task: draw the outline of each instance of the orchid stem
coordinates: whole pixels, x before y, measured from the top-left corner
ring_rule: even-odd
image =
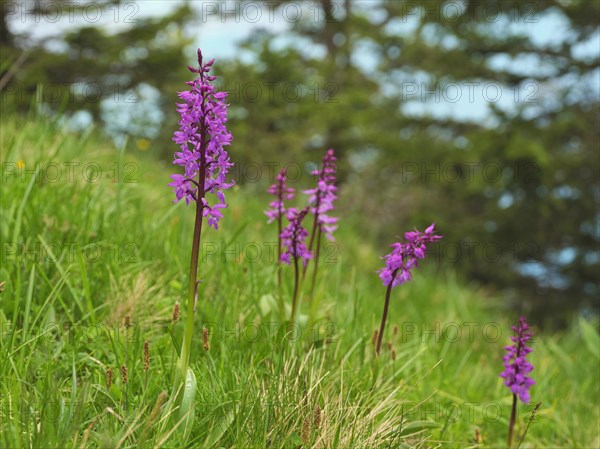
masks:
[[[315,207],[314,220],[308,247],[309,251],[312,251],[313,246],[316,233],[319,231],[320,233],[320,226],[318,226],[319,215],[320,199],[320,192],[317,192],[316,196]],[[308,266],[308,264],[303,267],[302,277],[305,277]],[[315,261],[316,264],[316,258]]]
[[[283,321],[285,318],[285,305],[282,290],[282,268],[281,264],[282,246],[281,234],[282,232],[282,216],[281,205],[278,218],[278,238],[277,267],[278,289],[278,295],[280,311],[281,320]]]
[[[517,395],[513,393],[513,398],[511,414],[509,424],[508,444],[508,448],[511,449],[512,445],[513,434],[516,416],[517,404]]]
[[[202,228],[202,206],[197,202],[195,226],[194,227],[194,234],[190,267],[187,308],[185,329],[181,357],[181,367],[182,379],[185,379],[185,374],[189,365],[190,356],[190,352],[194,327],[195,310],[195,305],[197,294],[197,276],[199,252],[201,230]]]
[[[299,287],[299,275],[298,258],[294,255],[294,288],[292,304],[291,316],[290,320],[293,324],[296,314],[298,295]]]
[[[320,226],[317,231],[318,232],[317,237],[316,246],[314,256],[314,267],[312,275],[310,292],[309,296],[309,300],[312,301],[314,295],[314,291],[316,283],[317,273],[320,254],[321,238],[322,232]]]
[[[383,336],[385,328],[388,312],[391,293],[392,288],[394,279],[399,269],[396,269],[393,273],[389,284],[386,293],[384,309],[382,317],[382,320],[378,336],[376,351],[376,356],[379,357],[383,339]]]

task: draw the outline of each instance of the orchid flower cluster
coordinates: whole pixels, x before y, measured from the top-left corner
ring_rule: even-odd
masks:
[[[292,261],[297,262],[299,259],[305,267],[309,260],[313,257],[312,253],[305,243],[309,235],[307,230],[302,226],[302,222],[309,212],[309,208],[307,207],[299,211],[293,207],[287,210],[287,218],[289,221],[289,225],[283,229],[280,235],[284,251],[279,260],[289,265]]]
[[[293,320],[295,315],[299,285],[304,278],[310,260],[314,260],[314,267],[310,295],[312,299],[315,284],[321,240],[321,236],[324,232],[328,239],[334,240],[333,234],[337,227],[337,218],[329,216],[329,212],[335,209],[334,202],[337,198],[336,193],[336,159],[333,149],[329,149],[323,158],[323,164],[321,169],[316,169],[311,173],[316,176],[316,187],[302,191],[308,196],[308,205],[300,210],[294,207],[286,207],[284,201],[294,199],[295,190],[286,186],[286,173],[285,169],[279,173],[274,184],[269,187],[268,192],[276,197],[269,205],[270,207],[265,213],[269,222],[278,221],[278,283],[281,297],[281,263],[289,265],[294,263],[294,289],[291,318]],[[310,212],[313,216],[312,230],[310,234],[304,226],[303,222]],[[298,264],[300,260],[302,267],[302,273],[300,277]],[[285,228],[282,223],[284,218],[289,222]],[[279,307],[284,308],[282,302]]]
[[[405,283],[412,279],[412,269],[418,266],[418,261],[424,259],[426,254],[427,244],[433,243],[443,237],[434,234],[435,224],[431,224],[423,233],[417,230],[404,233],[406,242],[397,242],[391,245],[393,251],[384,257],[386,267],[378,271],[379,275],[385,287],[391,285],[392,288]]]
[[[507,352],[503,359],[504,370],[499,376],[505,379],[505,384],[511,391],[515,395],[523,402],[527,404],[530,400],[529,390],[535,383],[528,375],[534,368],[532,364],[526,359],[527,355],[533,351],[526,343],[533,337],[525,318],[521,317],[517,326],[511,326],[515,335],[511,337],[513,344],[504,348]]]
[[[505,380],[504,385],[509,388],[513,396],[512,410],[509,424],[508,447],[512,446],[513,433],[517,409],[517,398],[528,405],[530,398],[529,390],[536,383],[528,374],[534,369],[533,365],[527,360],[527,355],[533,351],[527,344],[533,336],[525,317],[520,317],[518,324],[510,329],[515,333],[511,338],[512,344],[504,347],[506,353],[503,358],[504,371],[499,376]]]
[[[333,149],[329,149],[324,156],[321,170],[317,169],[311,173],[317,177],[317,187],[303,191],[309,196],[309,204],[314,217],[313,238],[317,227],[319,232],[324,232],[329,240],[334,241],[333,233],[337,228],[337,218],[328,216],[328,212],[334,210],[334,202],[337,198],[336,194],[337,188],[335,184],[336,178],[336,159]]]
[[[425,259],[427,245],[434,243],[443,237],[434,233],[435,224],[431,224],[423,233],[417,230],[406,232],[404,235],[406,242],[397,242],[391,245],[393,249],[391,253],[383,257],[386,266],[378,271],[383,284],[387,289],[381,325],[378,334],[376,350],[376,355],[379,356],[381,348],[388,312],[391,290],[395,287],[410,281],[412,278],[412,270],[417,267],[419,260]]]
[[[295,189],[286,186],[287,172],[285,168],[279,172],[276,178],[276,182],[268,188],[268,193],[275,196],[277,198],[269,204],[270,209],[264,212],[268,218],[268,223],[272,223],[273,221],[278,220],[285,216],[286,212],[284,201],[287,200],[293,200],[295,196]]]
[[[187,67],[191,72],[199,75],[196,79],[186,83],[191,89],[177,94],[184,102],[177,104],[177,110],[181,117],[179,123],[180,129],[174,133],[173,141],[180,146],[180,151],[175,153],[174,164],[184,167],[184,174],[170,175],[173,180],[169,185],[174,189],[176,197],[175,202],[185,199],[186,203],[195,202],[200,204],[209,225],[216,229],[222,216],[221,209],[226,207],[224,191],[232,187],[234,183],[226,181],[226,176],[233,165],[225,148],[231,144],[232,136],[226,127],[227,115],[226,92],[216,92],[212,82],[217,78],[209,74],[215,59],[203,63],[202,51],[198,50],[198,60],[199,68]],[[206,197],[209,193],[215,195],[218,202],[211,207]]]

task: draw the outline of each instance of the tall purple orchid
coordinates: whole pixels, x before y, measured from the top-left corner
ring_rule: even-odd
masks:
[[[273,221],[277,221],[278,229],[277,233],[278,237],[278,251],[277,255],[278,286],[280,301],[283,301],[281,294],[282,278],[281,267],[282,245],[281,235],[283,228],[283,219],[286,213],[285,200],[293,200],[295,195],[295,189],[286,186],[287,174],[285,167],[279,173],[276,178],[276,182],[269,187],[268,193],[275,196],[275,198],[269,205],[269,209],[265,211],[265,214],[268,218],[268,223],[272,223]]]
[[[508,447],[510,448],[512,444],[514,426],[515,422],[517,405],[517,398],[528,405],[530,398],[529,389],[536,383],[528,375],[534,368],[532,364],[527,360],[527,356],[533,350],[526,344],[533,336],[525,317],[520,317],[518,325],[511,328],[515,334],[511,338],[513,344],[505,347],[506,353],[503,360],[504,371],[499,375],[505,380],[504,384],[509,388],[513,395],[511,415],[509,425]]]
[[[226,129],[227,115],[226,92],[217,92],[212,83],[217,77],[209,75],[214,59],[203,64],[202,53],[198,49],[198,58],[199,68],[188,67],[191,72],[198,74],[197,79],[185,83],[191,87],[189,91],[179,92],[178,97],[184,101],[177,104],[177,110],[181,117],[179,121],[180,129],[175,132],[172,140],[180,146],[180,151],[175,153],[174,164],[184,167],[184,174],[171,174],[172,182],[168,185],[173,187],[176,197],[175,202],[185,199],[186,203],[195,202],[202,211],[202,215],[207,217],[209,225],[217,229],[219,220],[222,216],[221,209],[226,207],[224,191],[233,186],[234,182],[227,182],[226,176],[233,165],[225,148],[232,143],[232,134]],[[211,207],[206,197],[207,193],[215,195],[218,202]]]
[[[385,267],[378,272],[383,284],[387,289],[383,314],[377,342],[376,353],[379,357],[388,312],[391,290],[395,287],[410,281],[412,278],[412,270],[417,267],[419,261],[425,258],[427,248],[427,244],[433,243],[443,237],[434,233],[435,224],[431,224],[423,233],[417,230],[408,232],[404,235],[406,242],[398,242],[391,245],[393,249],[392,252],[384,257],[385,263]]]
[[[195,222],[190,266],[187,313],[184,338],[181,351],[181,379],[187,379],[194,324],[195,305],[198,291],[198,260],[203,217],[207,217],[208,224],[217,230],[222,214],[221,210],[226,207],[224,191],[232,186],[234,182],[227,182],[226,176],[233,165],[225,148],[232,142],[232,136],[226,127],[227,115],[226,92],[217,92],[213,83],[216,77],[209,74],[214,60],[204,63],[202,52],[197,50],[198,68],[188,67],[191,72],[197,74],[196,79],[185,83],[190,87],[188,91],[181,92],[177,95],[184,102],[177,104],[177,110],[180,114],[179,129],[174,133],[173,140],[181,149],[175,153],[174,164],[184,167],[184,174],[171,174],[172,182],[168,185],[173,187],[176,196],[175,203],[185,198],[186,204],[195,203],[196,207]],[[207,195],[214,195],[216,202],[211,205]]]
[[[310,259],[313,257],[311,252],[305,243],[308,236],[306,229],[302,226],[302,222],[309,212],[309,208],[307,207],[299,211],[294,208],[288,209],[287,216],[289,224],[281,233],[281,237],[283,248],[280,260],[289,265],[293,260],[294,268],[294,288],[291,315],[291,321],[294,321],[296,313],[300,279],[299,260],[305,267]]]
[[[335,184],[337,171],[336,160],[333,149],[329,149],[324,156],[321,169],[315,170],[311,173],[317,177],[317,183],[316,187],[304,191],[305,194],[309,195],[309,206],[314,218],[309,244],[308,248],[315,253],[314,262],[314,266],[311,283],[310,296],[312,298],[316,281],[322,234],[324,233],[329,240],[334,241],[333,233],[337,228],[337,218],[329,215],[330,211],[335,210],[334,202],[337,198],[336,194],[337,188]],[[303,277],[306,273],[307,265],[303,270]]]

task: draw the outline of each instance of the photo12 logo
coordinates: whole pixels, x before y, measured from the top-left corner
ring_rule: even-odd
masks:
[[[338,84],[333,82],[316,83],[308,84],[299,82],[285,81],[275,81],[271,82],[223,83],[218,88],[228,92],[228,101],[233,104],[244,103],[251,103],[265,102],[271,105],[281,103],[298,103],[305,100],[317,103],[338,103],[337,95],[340,89]]]
[[[29,163],[23,160],[2,162],[0,178],[4,182],[15,181],[27,183],[33,178],[36,183],[44,184],[65,183],[76,183],[80,182],[92,184],[96,184],[105,181],[116,183],[138,183],[139,165],[134,162],[128,162],[122,163],[114,162],[109,165],[96,162],[87,162],[83,163],[78,161],[54,162],[37,162]]]
[[[74,263],[82,260],[88,263],[96,263],[109,260],[118,263],[138,263],[140,259],[139,254],[139,246],[134,242],[124,242],[120,243],[108,242],[95,243],[63,242],[53,242],[3,242],[0,248],[0,258],[3,263],[22,261],[41,263],[49,262]]]
[[[18,21],[24,24],[56,24],[61,23],[75,24],[79,23],[94,24],[105,22],[132,24],[138,23],[137,16],[140,10],[139,3],[130,1],[122,2],[107,2],[79,1],[5,1],[2,6],[8,19]]]
[[[245,243],[235,242],[227,244],[220,242],[202,242],[201,247],[201,260],[204,263],[212,259],[218,258],[223,263],[228,262],[243,263],[241,262],[254,263],[262,262],[271,263],[276,263],[279,243],[276,241],[271,242],[267,241],[261,242],[249,242]],[[321,251],[319,253],[319,262],[325,264],[334,264],[339,262],[339,245],[334,241],[328,241],[323,243]]]
[[[539,182],[539,177],[542,172],[541,167],[534,162],[528,161],[511,165],[504,165],[498,162],[462,161],[438,163],[431,163],[423,161],[405,161],[401,163],[400,179],[402,183],[417,182],[425,184],[429,183],[466,184],[479,183],[504,185],[509,183],[516,182],[531,184]]]
[[[58,107],[66,105],[87,105],[110,99],[112,103],[121,104],[135,104],[140,102],[141,97],[139,86],[129,86],[125,87],[118,83],[106,85],[94,82],[39,82],[33,87],[28,83],[17,82],[10,80],[3,88],[0,94],[0,103],[5,104],[13,101],[53,105]]]

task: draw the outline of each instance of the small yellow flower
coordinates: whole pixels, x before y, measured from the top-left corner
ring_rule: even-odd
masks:
[[[148,139],[142,138],[140,139],[138,139],[136,143],[137,144],[137,148],[141,151],[145,151],[149,149],[150,145],[150,141]]]
[[[19,169],[20,169],[24,168],[25,164],[26,163],[22,160],[18,160],[16,164]]]

